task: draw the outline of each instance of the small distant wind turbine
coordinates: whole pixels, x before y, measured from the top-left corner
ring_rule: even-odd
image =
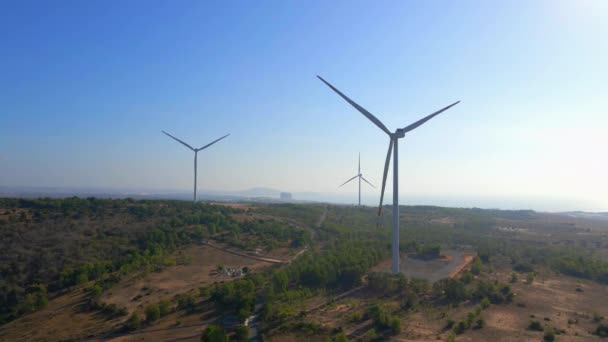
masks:
[[[442,112],[461,102],[458,101],[407,126],[403,128],[399,128],[392,134],[383,123],[368,111],[350,99],[329,83],[319,76],[316,76],[323,82],[346,101],[354,107],[388,135],[390,139],[384,170],[380,202],[378,216],[381,216],[383,198],[388,170],[391,158],[391,154],[394,145],[393,158],[394,158],[393,171],[393,221],[392,244],[392,272],[395,274],[399,273],[399,215],[398,192],[398,139],[404,138],[406,133],[415,129]]]
[[[361,206],[361,180],[365,181],[367,183],[374,188],[375,188],[371,183],[364,178],[361,172],[360,161],[360,155],[359,153],[358,173],[358,174],[345,182],[338,187],[342,187],[344,185],[357,178],[359,178],[358,197],[358,205]]]
[[[183,141],[175,137],[164,131],[162,131],[163,133],[182,144],[194,152],[194,202],[196,202],[197,198],[197,193],[196,195],[197,189],[197,156],[198,152],[207,148],[230,135],[231,134],[228,134],[204,146],[200,148],[196,149],[191,146]]]

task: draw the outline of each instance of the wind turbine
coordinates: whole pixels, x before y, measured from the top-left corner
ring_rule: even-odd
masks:
[[[394,163],[393,164],[393,220],[392,243],[392,272],[395,274],[399,273],[399,215],[398,192],[398,139],[404,138],[406,133],[412,131],[437,115],[461,102],[458,101],[415,122],[403,128],[397,128],[393,134],[379,119],[350,99],[329,83],[319,76],[316,76],[323,82],[346,101],[354,107],[388,135],[390,140],[384,169],[380,202],[378,216],[381,215],[383,199],[387,175],[391,157],[391,152],[393,152]]]
[[[230,135],[231,134],[228,134],[204,146],[197,149],[193,147],[181,140],[164,131],[161,132],[163,133],[185,146],[194,152],[194,202],[196,202],[197,198],[196,192],[197,190],[197,156],[198,152],[207,148]]]
[[[365,181],[367,183],[374,188],[375,188],[371,183],[364,178],[361,172],[360,163],[360,155],[359,153],[358,173],[358,174],[345,182],[338,187],[342,187],[344,185],[357,178],[359,178],[358,198],[358,205],[361,206],[361,180]]]

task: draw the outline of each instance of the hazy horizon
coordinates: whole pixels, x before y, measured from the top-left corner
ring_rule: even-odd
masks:
[[[406,194],[400,196],[400,205],[425,205],[446,207],[514,210],[533,210],[543,212],[566,212],[573,211],[596,212],[608,212],[600,207],[593,207],[592,203],[581,200],[562,198],[527,198],[491,196],[484,197],[464,196],[431,196],[423,194]],[[192,189],[150,188],[107,188],[85,187],[32,187],[22,186],[6,187],[0,186],[0,197],[7,194],[25,198],[49,196],[53,197],[76,196],[82,197],[89,196],[105,197],[109,195],[114,198],[131,196],[144,199],[174,199],[191,201]],[[355,205],[357,201],[357,192],[349,191],[322,192],[292,191],[288,189],[277,189],[265,187],[255,187],[253,188],[228,191],[209,189],[199,189],[199,200],[204,201],[220,199],[224,196],[234,196],[234,200],[249,198],[266,198],[278,200],[280,192],[292,192],[295,201],[325,202],[340,205]],[[378,205],[379,194],[362,194],[362,205],[374,207]],[[392,199],[392,192],[386,191],[385,198]],[[390,200],[385,205],[391,204]]]
[[[166,131],[198,148],[230,132],[231,136],[198,154],[199,191],[236,191],[261,186],[293,192],[325,193],[355,200],[355,182],[338,190],[338,185],[356,174],[359,151],[363,175],[379,189],[388,141],[386,135],[314,77],[319,74],[379,118],[393,131],[460,99],[461,103],[408,135],[400,144],[400,195],[406,205],[417,199],[427,199],[437,205],[480,202],[476,206],[515,209],[608,211],[607,115],[608,2],[598,1],[427,2],[290,2],[232,3],[185,2],[71,3],[14,2],[1,4],[0,35],[3,39],[0,90],[0,186],[132,188],[193,190],[193,153],[160,132]],[[364,203],[377,206],[379,190],[362,185]],[[393,186],[389,175],[387,191]]]

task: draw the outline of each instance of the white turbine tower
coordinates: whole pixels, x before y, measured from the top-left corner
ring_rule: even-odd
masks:
[[[197,190],[197,156],[198,152],[207,148],[230,135],[231,134],[228,134],[204,146],[200,148],[196,149],[191,146],[183,141],[175,137],[164,131],[162,131],[163,133],[177,141],[185,146],[194,152],[194,202],[196,202],[197,198],[196,192]]]
[[[365,181],[367,183],[374,188],[375,188],[371,183],[364,178],[361,172],[360,161],[360,155],[359,153],[358,173],[358,174],[345,182],[338,187],[342,187],[344,185],[357,178],[359,178],[358,191],[358,205],[361,206],[361,180]]]
[[[350,104],[354,107],[388,135],[390,140],[384,169],[380,202],[378,216],[381,216],[382,205],[386,180],[391,158],[391,152],[393,152],[394,163],[393,164],[393,220],[392,243],[392,271],[394,274],[399,273],[399,215],[398,192],[398,139],[403,138],[407,132],[412,131],[437,115],[459,103],[460,101],[454,103],[413,123],[403,128],[398,128],[394,133],[390,132],[386,126],[377,118],[365,109],[350,99],[329,83],[319,76],[316,76],[323,82]]]

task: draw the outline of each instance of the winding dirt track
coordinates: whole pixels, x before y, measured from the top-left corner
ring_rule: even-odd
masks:
[[[287,263],[287,261],[276,259],[261,257],[239,252],[215,245],[209,242],[203,242],[203,244],[215,249],[228,253],[246,258],[272,263]]]
[[[465,269],[468,266],[473,262],[474,258],[472,255],[465,255],[462,264],[460,265],[450,273],[449,278],[454,278],[461,274]]]

